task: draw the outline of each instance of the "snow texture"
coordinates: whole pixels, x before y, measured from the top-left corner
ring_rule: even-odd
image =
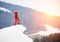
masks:
[[[2,11],[11,13],[11,11],[5,8],[1,7],[0,8],[1,12]]]
[[[0,29],[0,42],[32,42],[32,39],[28,37],[28,36],[23,33],[26,29],[27,28],[22,25],[15,25],[17,26],[13,26],[2,29]]]
[[[46,25],[46,31],[40,31],[36,33],[28,35],[29,36],[36,35],[40,34],[39,35],[43,36],[47,36],[51,35],[49,34],[60,33],[60,30],[56,28],[46,24],[45,27]]]

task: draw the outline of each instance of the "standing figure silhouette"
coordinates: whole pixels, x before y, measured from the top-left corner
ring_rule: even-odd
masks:
[[[18,16],[18,12],[16,10],[14,13],[14,19],[15,17],[14,24],[14,25],[19,24],[20,24],[20,20]]]

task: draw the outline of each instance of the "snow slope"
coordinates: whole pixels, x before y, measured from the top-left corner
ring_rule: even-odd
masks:
[[[51,26],[51,25],[46,24],[45,27],[46,25],[46,31],[40,31],[36,33],[28,35],[29,36],[41,34],[39,35],[43,36],[47,36],[51,34],[58,33],[60,33],[60,30],[56,28]]]
[[[60,33],[60,30],[56,28],[51,26],[52,25],[47,25],[46,23],[46,31],[40,31],[37,33],[43,36],[47,36],[51,34],[58,33]]]
[[[13,26],[2,29],[0,29],[0,42],[32,42],[32,39],[28,37],[28,36],[23,33],[26,29],[27,28],[22,25],[15,25],[17,26]]]
[[[11,11],[5,8],[1,7],[0,6],[0,10],[2,10],[2,11],[11,13]]]

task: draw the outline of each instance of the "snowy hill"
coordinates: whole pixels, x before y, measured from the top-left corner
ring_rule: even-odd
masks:
[[[27,28],[22,25],[15,25],[17,26],[12,26],[2,29],[0,29],[0,42],[32,42],[32,39],[28,37],[28,36],[23,33],[26,29]]]
[[[45,27],[46,25],[46,31],[40,31],[36,33],[28,35],[29,36],[39,35],[42,36],[47,36],[51,34],[58,33],[60,33],[60,30],[57,28],[53,27],[50,25],[46,24]]]

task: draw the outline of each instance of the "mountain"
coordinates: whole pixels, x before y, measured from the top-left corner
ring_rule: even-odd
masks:
[[[11,11],[11,13],[7,12],[7,11],[5,12],[3,10],[2,11],[0,10],[0,30],[1,28],[8,27],[8,26],[12,26],[14,22],[14,12],[15,10],[18,10],[18,12],[19,14],[18,14],[21,21],[21,24],[24,25],[25,27],[27,27],[27,30],[24,33],[27,34],[35,33],[41,30],[47,30],[45,29],[46,27],[45,27],[45,24],[53,25],[51,25],[58,28],[60,28],[60,17],[54,16],[54,15],[48,15],[47,13],[41,12],[25,7],[22,6],[14,5],[10,3],[5,3],[5,2],[0,1],[0,7],[5,8]],[[55,18],[52,18],[52,17],[55,17]],[[51,18],[50,18],[51,17]],[[55,19],[56,18],[56,19]]]

